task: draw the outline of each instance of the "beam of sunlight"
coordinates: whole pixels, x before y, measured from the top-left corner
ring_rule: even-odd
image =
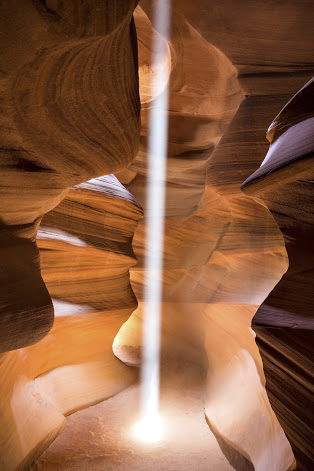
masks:
[[[141,372],[141,413],[139,422],[135,426],[134,432],[136,437],[147,442],[152,442],[161,438],[162,432],[162,425],[159,415],[160,338],[161,307],[162,287],[161,283],[162,277],[165,191],[165,181],[167,150],[168,118],[168,85],[152,104],[150,111],[149,120],[148,152],[149,156],[148,169],[148,180],[146,214],[146,244],[143,331],[142,365]],[[170,0],[168,1],[154,1],[153,27],[159,34],[155,35],[152,47],[152,65],[162,56],[168,54],[168,45],[170,17]],[[153,89],[157,88],[158,84],[167,82],[169,74],[168,65],[164,67],[155,67],[156,73],[153,78]]]

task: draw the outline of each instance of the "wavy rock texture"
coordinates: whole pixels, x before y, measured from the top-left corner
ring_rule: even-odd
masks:
[[[167,84],[151,89],[150,82],[154,69],[150,61],[150,39],[160,33],[152,30],[152,1],[142,1],[134,14],[138,38],[140,93],[142,108],[140,129],[135,33],[131,15],[136,2],[118,0],[107,2],[75,0],[69,2],[47,1],[24,2],[21,9],[13,2],[2,4],[6,38],[17,48],[15,55],[4,48],[3,106],[4,110],[3,165],[4,185],[2,193],[5,275],[9,281],[2,293],[4,315],[2,330],[3,351],[35,343],[47,333],[52,323],[51,294],[57,318],[52,332],[37,345],[3,354],[1,377],[7,377],[1,396],[5,426],[0,441],[7,470],[24,468],[60,433],[65,415],[117,393],[135,380],[135,372],[112,355],[112,342],[115,355],[128,365],[139,365],[143,303],[145,224],[139,204],[145,209],[149,107]],[[230,464],[235,470],[285,471],[294,466],[291,448],[267,398],[262,362],[251,326],[252,316],[288,268],[285,240],[268,209],[239,192],[241,183],[258,168],[267,152],[266,129],[279,110],[312,74],[312,2],[239,2],[235,8],[230,2],[173,0],[171,36],[166,57],[161,57],[159,65],[169,64],[169,127],[163,287],[162,355],[164,363],[174,356],[184,365],[193,363],[206,377],[192,393],[206,399],[197,402],[198,416],[205,418]],[[42,273],[50,294],[41,279],[35,236],[43,215],[44,219],[36,242],[40,249]],[[94,178],[113,171],[127,191],[112,177]],[[269,386],[271,406],[278,412]],[[138,309],[129,281],[129,267],[132,287],[139,304]],[[45,470],[45,460],[34,465]],[[44,419],[36,419],[46,409]]]
[[[314,437],[313,432],[314,419],[312,411],[313,391],[313,330],[314,326],[312,297],[314,281],[313,268],[313,185],[314,167],[313,163],[314,141],[313,137],[314,113],[313,103],[314,91],[314,78],[292,98],[275,119],[269,129],[268,136],[271,146],[262,166],[243,184],[243,191],[269,208],[283,234],[289,259],[289,268],[280,281],[259,308],[253,319],[253,325],[257,335],[257,343],[262,354],[267,382],[267,390],[272,405],[290,441],[297,460],[298,469],[303,470],[311,469],[314,459],[312,446]]]
[[[170,99],[170,127],[169,131],[163,289],[163,351],[201,363],[208,370],[206,412],[208,421],[220,440],[239,454],[233,461],[236,469],[242,469],[244,461],[253,463],[255,469],[287,469],[293,465],[291,450],[272,410],[264,389],[265,381],[250,324],[256,309],[276,284],[287,268],[287,258],[282,237],[274,220],[266,209],[251,202],[239,192],[240,185],[261,163],[267,151],[265,132],[270,122],[291,95],[312,75],[313,67],[309,53],[309,23],[296,22],[290,49],[286,49],[287,33],[295,7],[290,1],[285,12],[281,6],[262,6],[259,13],[266,21],[259,21],[256,9],[242,1],[237,12],[211,2],[198,2],[197,6],[187,2],[174,2],[172,33],[169,48],[171,52]],[[121,330],[113,345],[115,353],[127,363],[138,364],[142,310],[143,265],[145,217],[136,230],[133,246],[140,263],[131,271],[132,286],[141,305]],[[145,208],[145,195],[143,191],[146,134],[144,126],[140,151],[127,176],[126,185]],[[238,82],[247,96],[243,101],[231,65],[221,51],[231,58],[239,71]],[[297,13],[304,19],[313,8],[309,3]],[[142,7],[151,18],[150,2],[141,2]],[[202,46],[207,41],[208,62]],[[190,95],[189,70],[194,88]],[[252,17],[257,17],[250,24],[244,10]],[[180,193],[180,185],[190,188]],[[280,28],[273,29],[272,24],[281,24]],[[211,77],[207,83],[200,77]],[[223,128],[234,115],[228,128]],[[247,431],[255,429],[254,437]],[[224,94],[226,99],[217,104]],[[250,50],[242,45],[248,42]],[[200,179],[201,169],[205,179]],[[194,118],[199,123],[194,127]],[[204,106],[200,104],[198,92]],[[211,45],[219,46],[220,51]],[[182,85],[183,77],[187,84]]]
[[[48,336],[36,345],[4,354],[1,360],[2,386],[1,390],[2,424],[0,436],[1,454],[1,468],[7,471],[26,467],[55,439],[65,424],[65,415],[114,395],[136,379],[135,371],[127,367],[112,354],[112,343],[120,327],[128,318],[137,305],[129,280],[129,268],[136,263],[131,244],[134,230],[143,212],[134,199],[112,175],[88,181],[73,188],[59,206],[45,216],[36,240],[41,254],[42,275],[54,303],[56,319],[54,327]]]
[[[136,262],[131,246],[134,229],[142,212],[135,200],[113,176],[89,181],[81,186],[81,182],[121,169],[130,163],[138,149],[139,135],[139,101],[136,35],[132,15],[136,1],[91,2],[1,2],[0,15],[5,47],[1,50],[3,62],[1,86],[1,157],[0,220],[1,224],[0,345],[1,357],[1,403],[0,468],[6,471],[26,468],[49,444],[59,433],[65,422],[64,415],[115,394],[133,381],[137,375],[114,357],[111,346],[116,333],[137,305],[129,281],[128,268]],[[37,232],[43,216],[68,194],[68,198],[45,221],[36,241]],[[57,318],[51,333],[39,343],[53,326],[53,303]],[[95,291],[90,293],[91,284]]]
[[[35,241],[37,229],[43,215],[58,204],[73,185],[122,168],[131,162],[137,150],[139,133],[139,110],[136,36],[132,17],[135,1],[114,1],[109,3],[74,1],[66,4],[56,3],[56,10],[51,9],[45,2],[1,2],[1,15],[5,40],[13,45],[3,51],[4,77],[1,81],[1,122],[3,130],[1,138],[1,244],[3,267],[1,286],[0,351],[12,350],[35,343],[48,333],[53,324],[53,308],[39,270],[39,256]]]

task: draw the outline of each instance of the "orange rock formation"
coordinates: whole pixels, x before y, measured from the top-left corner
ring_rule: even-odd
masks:
[[[312,270],[311,223],[313,199],[311,192],[313,139],[308,131],[308,147],[286,145],[296,137],[288,133],[312,119],[309,86],[285,107],[268,132],[271,156],[290,148],[289,164],[268,169],[267,162],[254,174],[267,153],[266,129],[287,101],[313,76],[312,2],[238,2],[236,6],[225,1],[173,1],[171,31],[167,56],[153,67],[150,52],[152,36],[161,34],[152,28],[152,0],[113,0],[30,1],[0,3],[0,16],[4,33],[1,90],[2,121],[0,174],[1,272],[0,297],[0,415],[0,470],[26,469],[59,434],[68,414],[116,394],[136,380],[140,357],[144,273],[148,114],[155,98],[169,85],[169,122],[163,287],[162,356],[190,361],[205,372],[205,417],[221,448],[232,450],[226,455],[234,469],[287,471],[295,465],[291,444],[301,470],[311,463],[309,422],[293,404],[295,395],[310,401],[310,350]],[[152,90],[150,82],[154,67],[169,65],[169,81]],[[275,330],[278,311],[286,320]],[[242,193],[239,186],[247,179]]]

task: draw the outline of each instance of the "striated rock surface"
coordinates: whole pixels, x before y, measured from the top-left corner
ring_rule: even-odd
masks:
[[[289,334],[271,341],[274,331],[270,325],[254,327],[266,371],[267,396],[262,362],[251,326],[252,316],[256,325],[268,295],[288,268],[289,245],[267,206],[240,193],[240,185],[261,163],[267,151],[266,129],[275,115],[313,73],[312,52],[312,2],[238,2],[236,7],[227,2],[173,0],[171,34],[166,55],[155,67],[151,63],[151,38],[161,34],[152,28],[152,0],[143,0],[134,12],[138,41],[138,60],[132,15],[136,1],[72,0],[68,2],[1,2],[4,35],[16,52],[4,48],[2,117],[4,121],[1,202],[3,279],[1,297],[0,335],[3,352],[38,342],[53,325],[53,305],[57,320],[49,335],[35,345],[5,353],[1,358],[1,378],[5,378],[0,396],[3,428],[0,437],[0,456],[7,471],[24,468],[46,448],[64,426],[64,416],[115,394],[135,380],[140,357],[144,273],[148,116],[154,100],[169,84],[169,124],[163,287],[162,349],[164,382],[171,373],[167,367],[174,356],[183,369],[186,363],[201,371],[201,387],[190,387],[195,400],[195,417],[204,422],[199,430],[216,438],[224,456],[225,469],[286,471],[294,466],[294,458],[285,431],[299,460],[297,438],[304,433],[302,453],[308,458],[306,420],[293,407],[293,393],[275,394],[279,382],[290,374],[304,378],[309,370],[307,349],[295,348],[300,355],[289,354],[289,361],[273,351],[295,349]],[[156,67],[169,64],[168,82],[152,89],[150,81]],[[290,125],[275,127],[268,136],[276,141],[291,130]],[[275,357],[281,373],[271,382],[269,372]],[[290,413],[301,418],[289,429],[282,416],[291,421]],[[100,466],[103,449],[101,436],[95,467]],[[210,456],[204,465],[202,458],[190,466],[209,468]],[[60,466],[60,439],[54,464]],[[97,177],[114,172],[126,189],[112,176]],[[185,405],[175,415],[179,424]],[[116,458],[120,453],[119,440],[113,452]],[[138,87],[142,106],[140,127]],[[95,414],[106,414],[106,403]],[[66,469],[78,469],[76,459]],[[302,177],[299,186],[298,195],[303,194]]]
[[[71,186],[122,168],[131,162],[138,147],[139,127],[139,108],[136,36],[132,15],[136,2],[117,0],[109,3],[85,1],[52,4],[50,8],[46,2],[1,2],[0,10],[1,26],[5,42],[11,46],[3,48],[3,77],[0,83],[1,109],[1,208],[0,212],[2,264],[1,279],[0,351],[7,351],[33,344],[47,334],[53,323],[53,310],[50,298],[40,275],[39,256],[35,240],[41,217],[61,201]]]
[[[271,403],[290,441],[297,460],[298,470],[310,470],[314,463],[313,448],[313,430],[314,420],[312,408],[313,394],[313,334],[314,324],[312,295],[314,283],[313,256],[313,214],[314,208],[313,187],[314,165],[313,159],[314,151],[313,131],[314,127],[314,79],[311,79],[287,104],[271,124],[267,136],[270,142],[269,151],[261,166],[243,185],[243,191],[264,204],[269,208],[282,232],[289,259],[289,268],[280,281],[264,301],[253,318],[253,325],[257,335],[257,342],[262,355],[267,383],[267,389]]]
[[[130,286],[128,269],[136,261],[131,246],[134,229],[142,211],[134,199],[113,176],[100,180],[92,180],[80,187],[81,182],[121,169],[131,162],[138,148],[139,134],[139,101],[136,35],[132,14],[136,2],[117,1],[111,2],[0,2],[1,30],[3,34],[1,96],[1,158],[0,219],[1,225],[0,352],[13,351],[1,354],[0,431],[0,468],[6,471],[26,468],[55,438],[65,424],[65,415],[115,394],[135,380],[136,374],[114,357],[111,347],[115,335],[137,304]],[[35,239],[43,216],[67,195],[69,199],[48,216]],[[53,309],[57,317],[51,333],[38,343],[53,326]]]
[[[129,280],[129,268],[136,263],[131,245],[134,230],[143,212],[138,204],[113,175],[88,181],[73,188],[59,206],[45,216],[36,238],[41,256],[42,275],[53,301],[56,318],[54,326],[49,335],[36,345],[3,354],[1,359],[0,374],[2,381],[0,396],[1,407],[0,458],[1,469],[8,471],[27,467],[56,437],[65,425],[64,416],[114,395],[135,380],[136,372],[126,366],[113,355],[112,343],[121,326],[128,318],[137,305]]]
[[[163,352],[190,358],[203,365],[207,372],[208,394],[205,412],[213,430],[240,455],[260,470],[270,469],[287,470],[293,463],[291,449],[275,417],[264,389],[265,380],[250,324],[256,310],[287,269],[287,258],[283,239],[273,218],[265,207],[259,206],[240,193],[240,185],[261,163],[267,151],[265,133],[269,123],[294,92],[312,73],[313,67],[309,54],[309,24],[300,22],[295,25],[293,42],[283,61],[276,51],[285,49],[291,15],[283,12],[283,6],[263,6],[261,14],[272,21],[247,23],[243,8],[252,13],[251,6],[244,2],[234,14],[208,2],[193,4],[174,2],[172,35],[169,45],[172,66],[169,80],[170,108],[163,284],[163,303],[162,340]],[[123,327],[114,342],[114,351],[124,362],[137,365],[140,359],[143,271],[145,217],[136,230],[133,246],[140,263],[131,270],[132,286],[141,305]],[[123,181],[145,209],[144,189],[146,140],[142,138],[140,152]],[[222,51],[235,63],[239,74],[237,80]],[[206,62],[202,46],[206,38],[211,58]],[[151,2],[141,2],[141,6],[151,19]],[[193,93],[189,94],[189,70],[193,71]],[[176,89],[176,68],[180,66],[180,90]],[[225,24],[233,22],[232,36],[223,30]],[[299,14],[301,19],[312,6],[308,4]],[[207,77],[215,76],[207,83],[202,81],[202,70]],[[270,26],[278,21],[283,27],[273,30]],[[202,94],[203,109],[197,99],[197,91]],[[250,49],[237,45],[246,40]],[[224,94],[225,98],[219,109],[217,102]],[[180,185],[189,188],[180,192]],[[239,85],[247,96],[240,94]],[[219,315],[224,321],[220,328]],[[183,48],[189,43],[189,51]],[[205,179],[199,179],[202,171]],[[221,360],[214,361],[218,354]],[[246,431],[255,429],[254,434]]]
[[[88,305],[97,310],[127,312],[127,317],[137,305],[129,280],[129,268],[137,263],[132,248],[132,238],[138,221],[142,216],[142,210],[134,198],[118,181],[113,175],[104,177],[98,178],[73,187],[60,205],[44,217],[37,238],[37,242],[40,249],[42,265],[42,274],[53,299],[77,304]]]

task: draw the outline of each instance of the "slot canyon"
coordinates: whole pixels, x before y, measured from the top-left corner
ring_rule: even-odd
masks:
[[[0,211],[0,471],[314,471],[313,345],[314,313],[314,51],[314,0],[140,0],[0,0],[0,104],[1,108]],[[160,368],[159,408],[164,430],[158,441],[140,440],[132,432],[141,410],[141,369],[143,362],[143,329],[146,301],[149,212],[148,202],[149,158],[160,159],[148,146],[152,131],[150,113],[167,92],[166,163],[161,276]],[[168,37],[155,22],[155,11],[168,11],[171,18]],[[153,81],[162,69],[164,79]]]

